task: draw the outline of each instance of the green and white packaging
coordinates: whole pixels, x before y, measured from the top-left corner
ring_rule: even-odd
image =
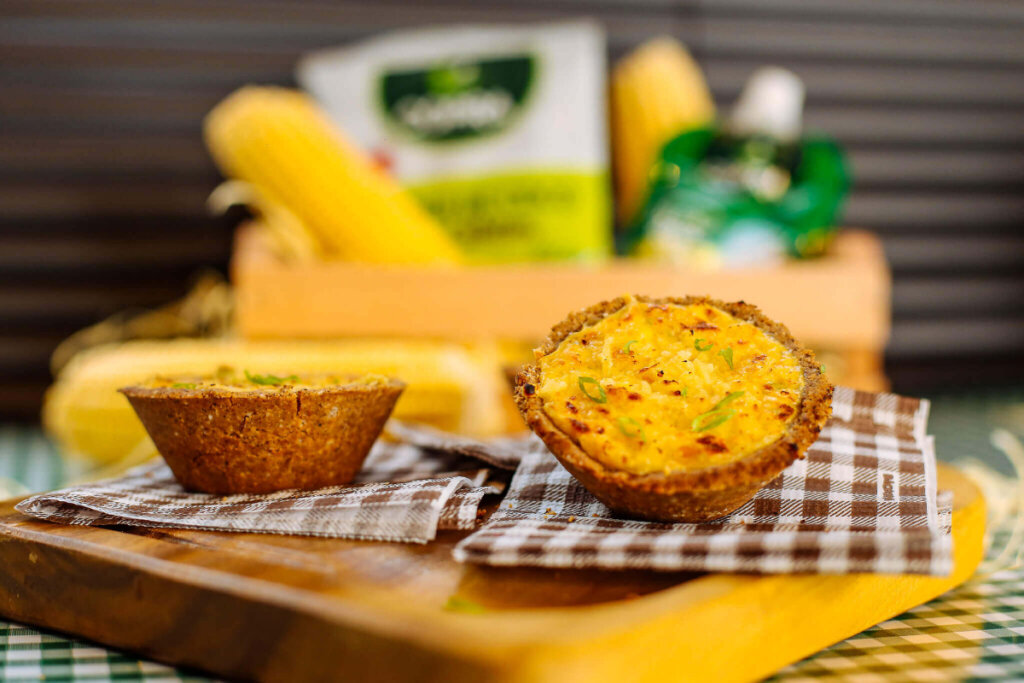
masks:
[[[340,127],[375,156],[448,228],[473,262],[489,262],[561,259],[600,260],[611,254],[610,199],[606,121],[605,42],[602,28],[591,21],[507,26],[465,26],[395,32],[354,46],[313,53],[299,63],[297,77],[302,86],[317,98]]]

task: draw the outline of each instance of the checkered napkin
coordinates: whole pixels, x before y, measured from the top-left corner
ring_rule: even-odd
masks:
[[[126,476],[38,495],[17,504],[18,511],[57,523],[85,525],[123,525],[287,534],[425,543],[434,538],[438,529],[475,529],[478,507],[483,495],[501,491],[494,484],[486,485],[491,471],[478,460],[467,457],[455,448],[449,448],[438,433],[426,429],[421,437],[417,427],[403,425],[402,432],[429,444],[377,442],[354,484],[317,490],[221,496],[184,491],[163,462],[145,465],[128,472]]]
[[[927,401],[837,388],[833,403],[833,417],[809,451],[739,510],[718,521],[696,524],[667,524],[617,519],[543,449],[533,448],[524,457],[501,507],[481,529],[463,540],[454,550],[458,561],[505,566],[755,572],[760,573],[849,573],[862,572],[946,575],[952,570],[951,495],[937,492],[933,440],[925,435],[928,406]]]

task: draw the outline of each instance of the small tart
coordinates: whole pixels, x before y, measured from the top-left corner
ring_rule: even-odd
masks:
[[[656,299],[637,296],[606,301],[574,314],[556,326],[536,353],[537,360],[520,371],[515,388],[517,404],[528,424],[569,471],[611,509],[637,517],[661,521],[705,521],[731,513],[808,449],[831,413],[832,386],[823,377],[812,352],[799,346],[785,327],[766,318],[756,307],[743,303],[726,303],[702,297]]]
[[[175,477],[188,490],[218,494],[263,493],[287,489],[313,489],[350,483],[357,474],[405,386],[399,381],[377,376],[253,374],[224,367],[214,376],[157,377],[139,385],[121,388]]]

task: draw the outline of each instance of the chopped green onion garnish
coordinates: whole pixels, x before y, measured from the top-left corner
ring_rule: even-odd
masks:
[[[730,346],[720,350],[719,353],[725,360],[730,368],[730,369],[734,369],[733,358],[733,351]]]
[[[733,417],[736,411],[731,409],[727,410],[722,409],[716,410],[713,409],[694,418],[691,424],[691,429],[696,432],[701,432],[709,430],[719,426]]]
[[[743,395],[746,391],[735,391],[737,392],[732,392],[727,395],[720,401],[716,404],[712,410],[719,410],[733,401],[737,398]]]
[[[171,385],[171,388],[176,388],[193,389],[197,388],[195,383],[175,383]]]
[[[622,351],[625,353],[629,353],[631,345],[638,341],[639,340],[633,339],[631,340],[630,340],[623,346]]]
[[[618,427],[623,434],[631,438],[638,437],[643,441],[647,440],[646,439],[643,428],[641,424],[633,418],[626,416],[622,416],[618,418]],[[626,427],[634,427],[636,431],[631,431]]]
[[[255,384],[262,385],[271,385],[275,386],[291,382],[298,382],[298,376],[294,375],[283,377],[278,377],[272,374],[264,375],[253,375],[247,370],[243,370],[247,380]]]
[[[452,595],[448,600],[444,606],[444,610],[459,612],[476,614],[483,613],[487,611],[483,606],[476,602],[468,599]]]
[[[825,364],[821,364],[820,367],[820,372],[823,374],[825,374],[827,370],[826,371],[826,366]]]
[[[580,376],[578,382],[579,387],[582,393],[592,400],[597,403],[607,403],[607,396],[605,390],[596,379],[586,376]],[[587,386],[588,384],[592,384],[596,387],[598,394],[596,395],[589,393]]]
[[[701,338],[695,339],[694,348],[699,352],[710,350],[715,344],[711,342],[706,342],[706,344],[702,346],[702,344],[705,340]]]

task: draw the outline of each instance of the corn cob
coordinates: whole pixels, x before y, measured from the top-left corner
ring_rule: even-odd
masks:
[[[42,412],[45,428],[67,451],[97,463],[113,463],[123,458],[148,438],[126,399],[116,389],[158,374],[212,373],[221,365],[280,375],[311,372],[372,373],[398,377],[408,384],[395,409],[395,418],[424,422],[449,430],[481,434],[499,433],[505,429],[505,417],[500,401],[505,389],[496,365],[486,361],[484,356],[455,344],[435,342],[349,340],[326,342],[267,341],[259,342],[183,339],[167,341],[138,341],[89,349],[75,356],[48,391]]]
[[[249,183],[269,202],[283,206],[307,227],[328,257],[379,263],[457,263],[462,259],[453,239],[418,203],[342,134],[307,95],[288,89],[250,86],[240,89],[216,106],[204,121],[204,139],[215,161],[226,176]]]
[[[617,204],[617,219],[621,225],[632,219],[644,200],[651,167],[663,145],[676,135],[709,122],[714,118],[715,110],[708,87],[698,66],[683,46],[674,39],[664,37],[649,41],[621,60],[614,69],[611,80],[611,128]]]

